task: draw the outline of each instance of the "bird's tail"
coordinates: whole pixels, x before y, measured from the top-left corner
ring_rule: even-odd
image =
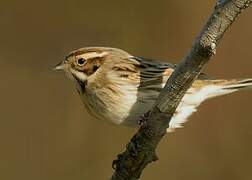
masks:
[[[169,129],[168,127],[167,132],[173,132],[176,128],[180,128],[184,126],[182,125],[187,121],[189,116],[194,112],[196,112],[196,109],[204,100],[223,95],[232,93],[240,90],[252,88],[252,78],[250,79],[242,79],[220,80],[202,80],[196,81],[194,87],[192,85],[192,89],[196,87],[200,87],[201,85],[201,88],[197,88],[198,90],[193,93],[187,93],[183,98],[180,103],[177,109],[175,114],[172,118],[169,124]],[[190,88],[189,91],[190,92]]]
[[[211,97],[215,97],[218,96],[235,92],[241,90],[248,89],[252,89],[252,78],[247,78],[249,79],[240,79],[222,80],[211,80],[213,84],[212,85],[218,88],[216,90],[212,95]]]
[[[223,89],[230,90],[237,90],[235,91],[243,89],[252,88],[252,79],[238,79],[236,80],[230,80],[223,88]]]

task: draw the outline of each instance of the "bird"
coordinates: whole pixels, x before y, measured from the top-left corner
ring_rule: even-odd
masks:
[[[153,106],[157,98],[165,84],[177,66],[176,64],[168,63],[151,59],[135,56],[121,49],[108,47],[83,47],[70,52],[65,59],[55,66],[54,70],[63,70],[69,79],[73,81],[84,105],[89,113],[95,118],[119,125],[130,127],[139,127],[138,123],[144,113],[148,112]],[[181,128],[193,113],[197,111],[197,107],[206,100],[219,96],[232,93],[240,90],[252,88],[252,78],[242,79],[214,79],[203,73],[201,73],[184,95],[171,119],[167,128],[167,132],[174,132],[174,129]]]

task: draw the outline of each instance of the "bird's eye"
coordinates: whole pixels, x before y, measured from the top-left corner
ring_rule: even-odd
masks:
[[[77,61],[78,65],[82,66],[83,64],[84,66],[85,60],[84,58],[83,58],[79,58]]]

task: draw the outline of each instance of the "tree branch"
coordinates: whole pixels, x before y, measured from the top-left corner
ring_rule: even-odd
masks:
[[[154,107],[152,109],[147,115],[145,125],[141,126],[139,130],[128,143],[124,152],[118,155],[117,159],[113,163],[115,171],[111,179],[114,180],[134,180],[139,178],[146,165],[157,160],[155,150],[161,139],[166,134],[166,130],[173,115],[180,101],[186,92],[200,73],[204,66],[215,53],[217,45],[227,29],[241,12],[250,5],[251,0],[218,0],[218,1],[212,14],[203,28],[202,32],[199,35],[194,42],[190,50],[183,59],[169,79],[159,96]]]

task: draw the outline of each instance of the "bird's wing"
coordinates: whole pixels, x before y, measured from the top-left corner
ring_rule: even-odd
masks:
[[[176,64],[165,63],[144,58],[135,58],[135,60],[139,62],[140,72],[140,86],[138,87],[141,92],[145,92],[147,94],[146,97],[150,97],[152,98],[157,96],[150,96],[156,92],[161,92],[161,91],[165,84],[168,79],[177,66]],[[167,132],[171,132],[175,130],[174,129],[182,127],[184,123],[188,120],[188,118],[192,113],[196,111],[197,106],[203,101],[205,97],[204,92],[198,90],[206,85],[208,77],[205,73],[201,73],[198,78],[187,92],[181,101],[176,111],[169,124],[169,129],[168,127]],[[202,94],[204,96],[201,98]]]
[[[137,63],[140,70],[140,87],[150,87],[150,86],[163,84],[164,85],[170,76],[177,66],[176,64],[162,62],[157,60],[148,59],[148,58],[137,57],[133,57],[134,60],[138,62],[139,63]],[[201,73],[198,77],[197,81],[198,80],[203,80],[210,79],[205,73]],[[164,87],[159,87],[162,88]]]

